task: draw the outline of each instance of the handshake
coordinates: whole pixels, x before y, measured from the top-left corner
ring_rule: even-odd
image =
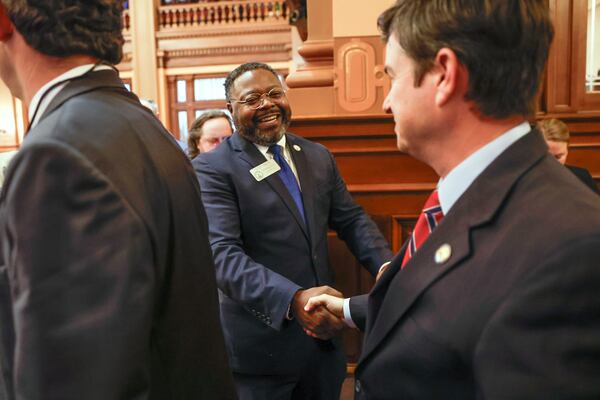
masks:
[[[304,290],[300,290],[295,293],[291,304],[291,308],[294,316],[303,328],[306,334],[312,337],[324,340],[330,339],[346,326],[343,317],[343,307],[344,299],[342,293],[328,286],[321,286]]]
[[[321,286],[302,290],[298,290],[295,294],[292,301],[291,308],[294,315],[303,328],[306,334],[312,337],[324,340],[330,339],[346,326],[344,319],[344,299],[342,293],[328,286]],[[377,282],[389,268],[391,262],[386,262],[381,267],[376,277]]]

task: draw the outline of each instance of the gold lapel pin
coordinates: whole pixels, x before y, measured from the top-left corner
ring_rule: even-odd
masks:
[[[301,151],[301,150],[300,146],[296,145],[293,145],[293,149],[296,151]]]
[[[452,249],[450,245],[446,243],[442,245],[437,249],[435,253],[434,260],[437,264],[442,264],[446,262],[451,257],[452,253]]]

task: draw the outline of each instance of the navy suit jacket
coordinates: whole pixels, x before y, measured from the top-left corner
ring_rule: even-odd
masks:
[[[259,182],[248,171],[266,161],[255,145],[235,133],[212,152],[201,154],[192,161],[201,185],[202,199],[208,215],[211,247],[213,251],[220,295],[221,317],[233,371],[264,374],[295,373],[300,372],[315,350],[315,340],[306,336],[297,322],[286,320],[286,312],[297,289],[334,284],[334,278],[328,257],[328,229],[333,228],[363,265],[373,274],[392,256],[387,243],[372,220],[352,199],[339,173],[333,157],[324,146],[288,133],[287,140],[299,178],[308,226],[304,222],[292,198],[277,173]]]
[[[587,169],[569,165],[564,165],[587,186],[596,193],[600,193],[597,185],[590,173]]]
[[[541,135],[534,131],[520,139],[499,156],[470,186],[404,268],[400,269],[404,249],[399,253],[368,296],[353,298],[350,303],[353,319],[359,322],[366,309],[366,332],[362,355],[356,370],[356,399],[596,399],[600,396],[600,199],[550,156]],[[451,246],[450,258],[436,260],[436,253],[443,244]]]

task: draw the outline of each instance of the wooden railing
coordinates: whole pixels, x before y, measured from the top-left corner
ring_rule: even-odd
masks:
[[[217,26],[268,22],[287,22],[288,14],[288,6],[285,0],[223,0],[215,3],[203,3],[168,5],[160,6],[158,12],[159,30],[164,30],[200,26],[216,27]]]

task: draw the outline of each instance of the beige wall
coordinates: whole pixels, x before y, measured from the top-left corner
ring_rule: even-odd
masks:
[[[340,37],[379,36],[376,22],[378,17],[385,9],[394,4],[395,0],[333,0],[333,37]]]

